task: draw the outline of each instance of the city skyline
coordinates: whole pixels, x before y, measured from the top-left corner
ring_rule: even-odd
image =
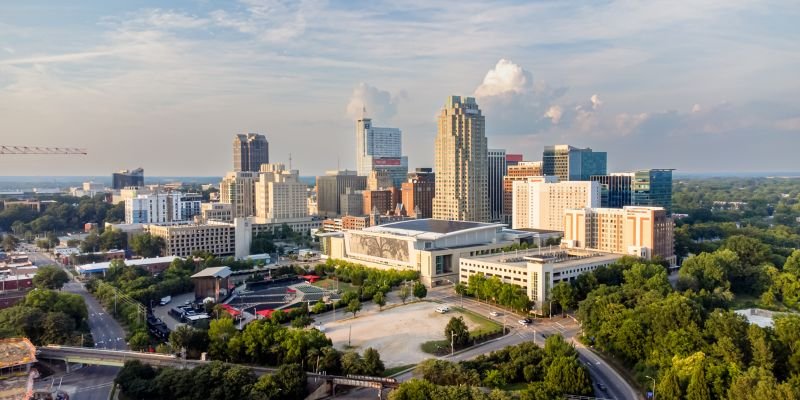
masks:
[[[258,132],[267,135],[275,162],[292,162],[309,176],[337,167],[354,169],[351,125],[364,106],[377,125],[401,128],[404,134],[403,153],[409,155],[409,168],[432,166],[437,111],[446,95],[475,95],[484,112],[489,146],[525,155],[525,160],[537,160],[545,144],[567,143],[609,152],[609,172],[651,168],[675,168],[682,172],[796,171],[792,150],[800,143],[800,109],[794,96],[800,84],[793,76],[800,63],[793,46],[800,32],[792,23],[799,11],[791,7],[768,7],[760,3],[620,4],[587,5],[465,2],[469,26],[454,35],[448,27],[465,14],[425,3],[371,3],[275,5],[249,0],[232,3],[177,1],[158,9],[156,3],[71,5],[51,2],[0,5],[0,116],[4,121],[3,145],[87,146],[90,155],[56,158],[0,156],[0,169],[6,175],[101,175],[130,166],[142,166],[150,176],[222,176],[233,160],[222,150],[237,133]]]

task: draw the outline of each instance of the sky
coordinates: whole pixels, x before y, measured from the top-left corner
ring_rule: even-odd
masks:
[[[277,1],[269,0],[97,1],[0,1],[0,145],[87,147],[88,156],[0,155],[0,175],[104,175],[120,169],[141,167],[151,176],[220,176],[232,169],[232,136],[253,131],[268,136],[271,161],[289,163],[303,175],[316,175],[333,168],[355,168],[355,119],[365,107],[375,126],[400,127],[410,168],[432,166],[436,118],[448,95],[474,96],[485,115],[489,147],[523,154],[526,160],[540,160],[544,145],[566,143],[608,152],[610,172],[643,168],[675,168],[682,172],[799,171],[800,163],[800,2],[723,1],[483,1],[435,2],[424,0],[385,1]]]

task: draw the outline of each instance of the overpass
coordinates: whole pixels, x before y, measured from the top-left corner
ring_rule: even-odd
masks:
[[[70,363],[121,367],[128,361],[136,360],[157,367],[168,367],[181,369],[192,368],[210,363],[208,361],[183,359],[170,354],[160,354],[121,350],[115,350],[88,348],[53,345],[37,347],[37,358],[64,361],[67,365],[68,372]],[[396,379],[379,377],[346,375],[340,376],[311,373],[307,373],[308,380],[315,383],[322,382],[325,390],[321,387],[319,391],[335,391],[336,386],[365,387],[377,389],[379,394],[385,389],[396,388],[399,384]],[[244,365],[254,371],[257,376],[275,373],[277,368]]]

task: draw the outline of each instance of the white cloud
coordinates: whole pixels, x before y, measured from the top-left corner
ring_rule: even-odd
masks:
[[[550,106],[543,116],[550,119],[553,125],[557,125],[559,123],[563,113],[561,106],[555,105]]]
[[[702,106],[701,108],[700,104],[694,104],[692,107],[691,112],[693,113],[697,113],[701,111],[702,110]]]
[[[399,96],[394,96],[388,91],[371,86],[367,83],[361,82],[353,90],[346,108],[346,113],[349,118],[354,120],[361,117],[366,108],[366,116],[376,119],[378,123],[391,119],[397,112],[397,103],[404,95],[402,92]]]
[[[483,82],[475,89],[475,96],[478,98],[510,94],[520,94],[528,92],[532,90],[533,79],[531,73],[525,70],[520,66],[506,59],[500,59],[493,69],[489,70],[485,76]]]
[[[590,99],[592,105],[592,109],[595,110],[597,110],[603,103],[599,98],[598,94],[593,94]]]

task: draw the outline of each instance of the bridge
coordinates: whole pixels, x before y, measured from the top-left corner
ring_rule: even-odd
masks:
[[[113,350],[53,345],[37,347],[37,358],[62,361],[66,363],[68,372],[70,363],[122,367],[127,361],[136,360],[157,367],[168,367],[181,369],[192,368],[210,363],[209,361],[184,359],[170,354],[160,354],[121,350]],[[312,373],[307,373],[308,381],[322,384],[315,393],[334,392],[337,386],[374,388],[378,390],[379,395],[386,389],[396,388],[399,384],[395,379],[378,377],[349,375],[345,376],[340,376]],[[252,370],[258,376],[275,373],[277,368],[244,365]]]

